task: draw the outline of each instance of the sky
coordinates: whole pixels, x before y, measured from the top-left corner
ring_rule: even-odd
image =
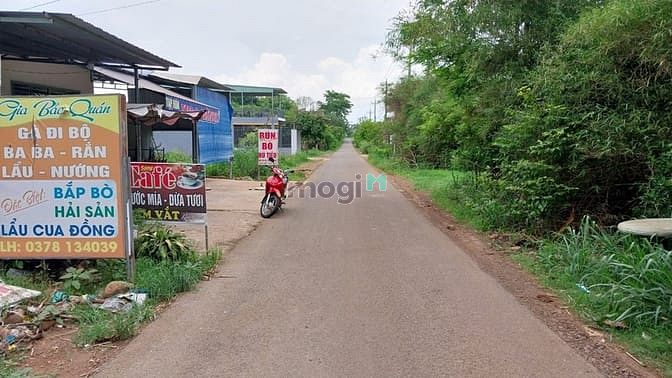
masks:
[[[184,67],[171,72],[206,76],[222,83],[279,87],[285,89],[292,98],[307,96],[316,101],[321,100],[326,89],[349,94],[354,105],[348,120],[354,123],[362,117],[373,117],[373,101],[381,102],[380,85],[387,80],[392,83],[402,74],[403,68],[382,51],[382,46],[393,19],[401,10],[409,7],[409,0],[287,0],[281,1],[259,0],[254,1],[236,0],[119,0],[115,2],[95,0],[0,0],[0,10],[22,10],[32,7],[31,11],[45,11],[71,13],[127,41]],[[383,104],[378,102],[376,115],[381,120],[383,113]],[[119,7],[127,7],[115,10],[103,11]]]

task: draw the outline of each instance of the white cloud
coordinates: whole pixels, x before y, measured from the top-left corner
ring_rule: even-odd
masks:
[[[367,116],[372,107],[372,103],[376,97],[381,101],[378,86],[387,79],[393,82],[399,75],[400,70],[390,57],[378,53],[379,49],[375,44],[364,48],[359,49],[354,59],[350,62],[336,57],[326,57],[318,61],[310,71],[296,70],[285,55],[278,53],[266,52],[261,54],[254,65],[246,68],[237,74],[231,75],[226,74],[218,75],[215,79],[223,83],[280,87],[286,90],[291,98],[296,98],[302,96],[307,96],[319,101],[327,89],[349,94],[354,105],[350,118],[353,122],[362,116]],[[378,115],[382,114],[382,105],[378,106]]]

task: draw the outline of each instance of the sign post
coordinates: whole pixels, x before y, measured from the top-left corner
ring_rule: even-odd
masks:
[[[206,251],[208,247],[208,238],[205,175],[205,165],[201,164],[179,163],[158,163],[132,162],[131,167],[131,202],[134,209],[140,209],[145,220],[153,221],[191,223],[204,224]]]
[[[276,129],[258,129],[258,165],[273,165],[279,163],[279,131]],[[275,163],[270,161],[271,158],[275,160]]]
[[[0,98],[0,227],[0,259],[53,259],[128,258],[133,255],[128,201],[127,141],[125,98],[120,95],[75,96]]]

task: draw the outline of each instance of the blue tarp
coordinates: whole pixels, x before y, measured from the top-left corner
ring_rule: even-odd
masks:
[[[219,111],[218,117],[208,118],[208,112],[198,123],[199,142],[200,152],[200,163],[209,163],[221,161],[228,161],[233,155],[233,137],[232,116],[233,110],[228,97],[226,95],[212,91],[206,88],[196,87],[196,100],[216,107]]]
[[[197,124],[199,139],[199,162],[205,164],[222,161],[228,161],[233,155],[233,147],[232,108],[229,100],[226,95],[201,87],[196,87],[196,101],[209,105],[206,112]],[[180,98],[166,96],[166,108],[169,110],[179,110],[186,111],[199,110],[203,109],[203,105],[199,104]]]

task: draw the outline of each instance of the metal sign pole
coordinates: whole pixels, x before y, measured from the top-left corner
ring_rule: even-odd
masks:
[[[134,230],[133,213],[130,195],[130,177],[127,175],[122,175],[123,179],[124,202],[126,207],[126,240],[126,270],[128,282],[134,282],[135,276],[135,266],[134,241]],[[123,158],[124,162],[123,166],[126,168],[126,172],[131,172],[131,167],[130,160],[127,156]]]
[[[205,246],[206,252],[209,251],[209,240],[208,229],[207,218],[207,214],[206,217],[206,223],[204,224],[205,238]]]
[[[128,282],[134,282],[135,278],[135,271],[136,263],[135,265],[134,243],[134,239],[133,234],[134,226],[132,220],[132,209],[129,201],[127,207],[127,227],[128,231],[127,240],[128,240],[127,245],[126,268],[127,278]]]
[[[229,158],[229,179],[233,180],[233,172],[234,156],[231,156],[230,160]]]

